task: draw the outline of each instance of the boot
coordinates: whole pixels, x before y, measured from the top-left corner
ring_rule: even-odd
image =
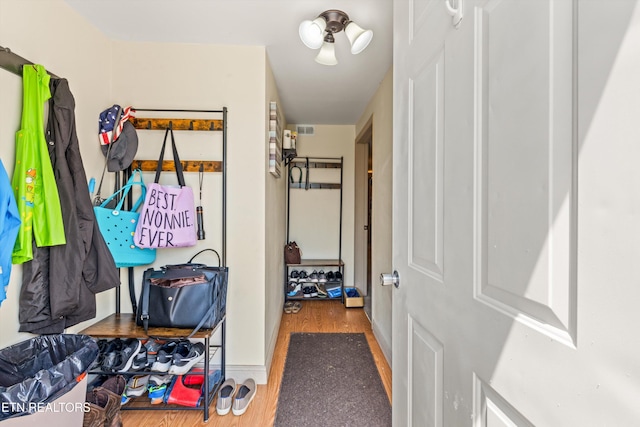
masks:
[[[108,396],[104,393],[97,392],[95,389],[86,393],[86,400],[89,411],[84,412],[83,427],[104,427],[106,419],[106,413],[105,408],[108,402]]]
[[[126,379],[121,375],[111,377],[103,383],[102,386],[96,388],[94,391],[105,396],[107,400],[105,408],[105,427],[122,427],[122,421],[120,411],[122,398],[126,385]]]

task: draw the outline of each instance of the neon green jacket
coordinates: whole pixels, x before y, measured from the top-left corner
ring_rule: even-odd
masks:
[[[59,196],[44,133],[44,104],[51,96],[49,86],[50,77],[42,65],[23,65],[23,106],[21,128],[16,135],[16,159],[12,185],[22,223],[20,227],[12,255],[12,262],[17,265],[33,259],[32,241],[34,237],[38,247],[60,245],[66,243]]]

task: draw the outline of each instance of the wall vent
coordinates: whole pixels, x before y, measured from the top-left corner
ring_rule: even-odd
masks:
[[[314,126],[312,125],[296,125],[296,128],[298,135],[314,135]]]

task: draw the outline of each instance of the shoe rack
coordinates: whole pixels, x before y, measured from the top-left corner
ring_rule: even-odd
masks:
[[[343,169],[343,157],[336,158],[330,157],[296,157],[287,163],[288,172],[286,238],[285,243],[293,240],[290,235],[291,212],[291,200],[295,199],[297,191],[339,191],[339,206],[323,206],[324,209],[337,209],[339,214],[338,228],[335,232],[338,241],[336,257],[319,259],[309,258],[304,258],[305,244],[301,244],[303,257],[300,264],[291,264],[285,263],[284,274],[284,285],[285,301],[322,300],[341,300],[344,304],[344,263],[342,259],[342,251]],[[312,179],[310,172],[314,169],[338,170],[339,174],[339,181],[326,182]],[[332,271],[334,278],[328,278],[308,277],[303,280],[294,276],[302,270],[310,277],[313,271],[319,272],[324,271],[325,275]],[[340,297],[330,297],[325,289],[334,289],[340,287]],[[309,296],[303,292],[305,285],[317,288],[314,296]],[[339,279],[335,279],[336,273],[339,273]],[[325,295],[321,294],[324,287]],[[308,225],[313,228],[313,223]],[[309,246],[305,249],[309,251]]]

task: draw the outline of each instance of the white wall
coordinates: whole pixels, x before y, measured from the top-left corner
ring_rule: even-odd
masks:
[[[392,233],[392,175],[393,157],[392,153],[393,121],[393,82],[391,69],[386,75],[379,88],[356,124],[356,135],[361,132],[371,117],[372,119],[373,134],[372,153],[373,160],[372,232],[372,327],[379,343],[389,363],[391,364],[392,326],[392,288],[380,286],[378,279],[381,273],[387,273],[392,271],[392,255],[391,251]]]
[[[339,244],[339,190],[325,189],[291,189],[289,240],[294,240],[300,245],[304,258],[337,259]],[[354,186],[355,132],[354,125],[316,125],[314,135],[297,135],[297,157],[343,157],[343,183],[342,196],[343,200],[342,221],[342,259],[345,265],[344,286],[353,286],[354,282],[353,256],[354,252],[353,230],[354,224]],[[339,169],[310,169],[310,182],[339,182]],[[297,169],[294,176],[297,182],[298,176]],[[305,168],[302,168],[304,181]]]
[[[111,54],[111,43],[61,0],[40,1],[36,0],[0,0],[0,45],[10,48],[13,52],[33,62],[44,65],[50,72],[67,79],[76,103],[75,116],[81,152],[87,177],[96,176],[96,171],[101,170],[104,160],[97,141],[97,119],[99,114],[111,101],[111,72],[108,59]],[[15,156],[15,142],[14,135],[20,125],[22,102],[22,78],[0,68],[0,156],[9,176],[13,175]],[[7,292],[9,297],[0,306],[0,348],[31,337],[30,333],[18,333],[18,301],[22,280],[22,267],[14,264]],[[98,294],[97,318],[105,317],[114,310],[114,290]],[[86,322],[70,329],[69,332],[78,331],[92,322]]]

